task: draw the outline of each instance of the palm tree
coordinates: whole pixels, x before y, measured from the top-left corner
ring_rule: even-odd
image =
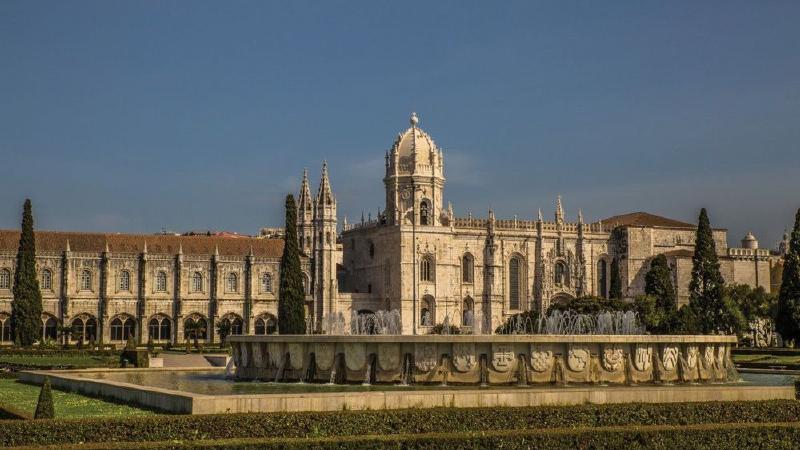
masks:
[[[62,338],[62,344],[64,349],[66,349],[68,345],[68,337],[72,336],[72,327],[65,325],[61,324],[57,326],[57,331],[58,335]]]
[[[226,339],[231,333],[232,326],[230,320],[224,319],[226,320],[219,321],[216,326],[218,335],[220,336],[221,341],[221,345],[224,347],[226,343]]]
[[[192,339],[194,343],[195,348],[199,350],[199,336],[206,334],[206,326],[204,321],[198,321],[190,320],[185,323],[185,329],[187,333],[187,339]]]

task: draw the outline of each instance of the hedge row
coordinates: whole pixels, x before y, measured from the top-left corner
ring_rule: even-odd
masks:
[[[720,402],[698,403],[595,405],[513,408],[456,408],[288,413],[266,413],[144,417],[138,418],[23,421],[4,421],[0,435],[0,447],[18,445],[40,445],[101,442],[110,439],[121,441],[153,441],[288,437],[388,435],[451,432],[542,429],[565,427],[589,427],[643,425],[673,425],[723,423],[761,423],[800,422],[800,402],[789,400],[758,402]]]
[[[118,355],[119,351],[108,349],[110,350],[95,350],[61,349],[48,349],[7,347],[5,348],[0,348],[0,356],[5,355],[34,356],[111,356]]]
[[[18,409],[10,405],[4,403],[0,403],[0,420],[27,420],[32,419],[32,415],[27,412]]]
[[[743,425],[717,424],[682,427],[674,426],[647,426],[541,430],[510,430],[483,432],[408,434],[385,436],[372,435],[299,439],[293,438],[232,439],[196,441],[168,441],[145,443],[106,443],[91,445],[81,444],[78,448],[138,449],[153,448],[182,449],[189,448],[252,449],[382,449],[390,448],[409,449],[449,450],[455,448],[551,449],[558,448],[587,449],[591,448],[660,449],[693,448],[753,448],[794,449],[800,437],[800,424],[757,424]]]

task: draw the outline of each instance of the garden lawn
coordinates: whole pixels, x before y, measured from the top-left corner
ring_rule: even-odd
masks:
[[[800,364],[800,356],[794,355],[785,355],[759,354],[738,354],[733,356],[734,363],[753,363],[776,364],[776,365],[783,364]]]
[[[84,396],[79,394],[60,391],[55,389],[52,391],[56,418],[120,417],[143,416],[156,415],[156,412],[122,404],[113,403],[98,399]],[[35,410],[41,386],[25,384],[12,379],[0,379],[0,402],[20,410],[33,414]]]
[[[0,366],[5,365],[32,368],[66,367],[67,366],[78,369],[83,368],[112,367],[118,367],[119,361],[119,356],[64,355],[7,355],[0,355]]]

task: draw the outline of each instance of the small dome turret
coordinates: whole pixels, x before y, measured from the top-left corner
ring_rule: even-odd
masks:
[[[741,243],[742,247],[748,249],[758,249],[758,241],[752,232],[748,232],[742,240]]]

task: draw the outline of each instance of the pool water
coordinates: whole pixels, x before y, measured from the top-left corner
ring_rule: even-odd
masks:
[[[120,382],[207,395],[269,394],[288,393],[362,392],[371,391],[399,391],[455,389],[506,389],[523,388],[527,389],[539,387],[552,389],[553,385],[532,385],[528,387],[519,387],[515,385],[505,385],[482,388],[471,385],[451,386],[429,385],[419,385],[407,386],[384,384],[372,385],[350,384],[288,383],[278,383],[263,381],[238,381],[226,379],[224,371],[219,369],[204,371],[142,371],[86,372],[79,375],[87,378]],[[793,385],[796,375],[741,373],[742,380],[737,385],[744,383],[756,385],[771,386]],[[564,389],[587,387],[583,384],[564,385]],[[700,388],[703,384],[691,384]]]

